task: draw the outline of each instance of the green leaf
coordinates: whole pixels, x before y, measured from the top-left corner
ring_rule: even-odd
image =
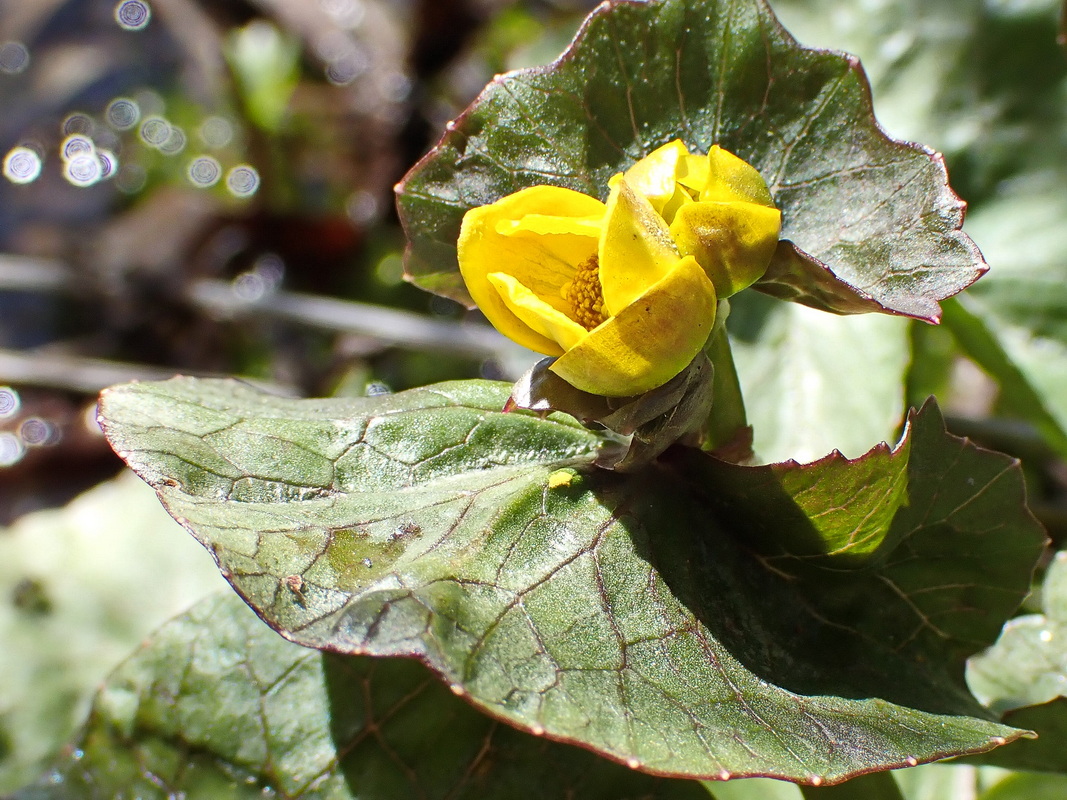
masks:
[[[639,775],[580,750],[529,737],[478,714],[410,660],[381,661],[324,654],[286,642],[259,621],[238,598],[228,595],[206,600],[159,630],[143,647],[116,670],[100,690],[82,737],[39,783],[16,794],[12,800],[60,800],[107,797],[172,798],[259,798],[392,800],[399,797],[512,799],[535,787],[540,798],[699,800],[707,795],[698,784]]]
[[[0,676],[0,796],[39,776],[61,745],[70,738],[85,715],[93,692],[109,671],[154,628],[208,593],[226,587],[210,559],[163,510],[153,492],[129,473],[84,493],[64,508],[30,513],[0,532]]]
[[[833,317],[795,304],[778,302],[754,293],[743,293],[733,298],[728,328],[749,418],[754,430],[754,448],[762,461],[814,460],[837,448],[851,457],[862,455],[873,443],[894,438],[904,413],[904,379],[909,359],[908,325],[902,320],[876,315]]]
[[[964,310],[987,326],[1006,355],[1009,365],[1020,371],[1023,381],[1013,380],[1012,372],[1000,371],[977,356],[976,360],[997,378],[1003,395],[1014,412],[1032,421],[1043,433],[1048,443],[1062,454],[1067,452],[1067,353],[1067,235],[1062,224],[1067,207],[1062,187],[1067,175],[1062,163],[1067,157],[1067,149],[1060,154],[1060,164],[1037,175],[1021,177],[1005,188],[1002,196],[982,207],[973,217],[973,230],[982,235],[983,245],[997,268],[967,296]],[[1030,388],[1036,395],[1036,403],[1026,403]]]
[[[978,314],[972,312],[971,307],[982,308],[980,304],[953,298],[943,305],[945,326],[952,332],[962,351],[994,378],[1000,388],[1000,401],[1006,411],[1031,423],[1050,446],[1063,457],[1067,457],[1067,433],[1061,423],[1051,412],[1045,401],[1045,395],[1034,386],[1026,373],[1005,349],[1003,344],[993,333],[992,327]],[[1053,370],[1059,373],[1062,363]]]
[[[664,143],[680,137],[693,152],[718,143],[758,168],[783,213],[782,235],[815,261],[810,269],[828,268],[858,304],[929,320],[939,317],[938,301],[962,290],[980,275],[985,265],[970,239],[960,232],[963,203],[948,189],[943,164],[931,150],[889,140],[873,120],[868,83],[856,60],[842,54],[800,48],[760,0],[667,0],[644,2],[605,2],[593,13],[570,49],[552,66],[498,76],[450,128],[436,148],[415,167],[398,189],[400,213],[410,241],[406,265],[413,280],[423,288],[469,302],[457,269],[455,244],[464,212],[529,186],[543,184],[563,186],[605,198],[608,179]],[[797,285],[798,299],[804,302],[805,286]],[[776,293],[781,293],[781,276],[775,277]]]
[[[1018,769],[1067,772],[1067,551],[1056,555],[1046,574],[1041,593],[1045,613],[1020,616],[1007,623],[996,645],[970,660],[966,677],[975,694],[995,711],[1005,713],[1004,718],[1031,728],[1039,734],[1038,740],[1013,745],[997,757],[980,757],[976,762]]]
[[[715,800],[802,800],[802,795],[798,786],[773,779],[758,778],[733,780],[724,782],[708,782],[704,784]]]
[[[987,644],[1025,592],[1043,536],[1023,505],[1018,465],[946,434],[933,407],[913,419],[910,445],[873,451],[871,475],[904,470],[908,487],[878,505],[885,484],[851,480],[846,466],[786,467],[777,487],[758,469],[730,484],[717,475],[746,468],[718,464],[698,451],[679,448],[644,472],[626,476],[592,468],[599,439],[569,420],[499,413],[510,386],[463,381],[384,397],[345,401],[303,401],[269,398],[235,382],[177,380],[120,387],[103,395],[102,414],[111,443],[157,490],[170,511],[215,554],[225,575],[270,624],[302,644],[347,653],[418,657],[483,711],[533,732],[580,744],[648,772],[695,777],[764,776],[828,783],[862,772],[990,748],[1022,733],[989,721],[963,685],[963,655]],[[887,531],[864,532],[864,558],[771,552],[754,505],[782,502],[797,490],[781,541],[806,541],[804,534],[837,543],[860,514],[892,520]],[[764,487],[753,505],[744,496],[756,483]]]
[[[1026,774],[1014,774],[997,783],[981,795],[980,800],[1061,800],[1067,793],[1067,776],[1038,775]]]
[[[1058,552],[1046,574],[1041,593],[1044,613],[1020,616],[1007,623],[995,645],[970,661],[967,676],[968,682],[977,697],[996,712],[1001,713],[1024,706],[1041,704],[1062,696],[1067,698],[1067,552]]]

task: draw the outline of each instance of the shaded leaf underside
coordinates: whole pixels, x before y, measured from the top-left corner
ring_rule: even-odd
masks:
[[[880,310],[933,320],[939,318],[938,300],[960,292],[980,275],[985,265],[971,240],[961,232],[963,202],[949,189],[941,158],[920,146],[891,141],[874,122],[868,83],[856,60],[843,54],[800,48],[761,0],[664,0],[649,3],[624,1],[601,4],[565,55],[550,66],[498,76],[398,188],[400,214],[410,242],[407,258],[408,275],[422,287],[469,303],[458,269],[455,245],[463,213],[531,185],[562,185],[603,199],[611,177],[666,142],[679,138],[695,153],[717,143],[754,165],[765,179],[783,216],[782,236],[800,249],[779,260],[767,287],[773,294],[842,313]]]
[[[963,656],[990,642],[1024,592],[1042,535],[1022,504],[1022,481],[1012,461],[945,435],[935,408],[914,419],[910,456],[875,450],[889,478],[857,479],[832,459],[822,480],[786,464],[776,484],[754,469],[749,480],[695,452],[680,450],[643,473],[624,477],[589,467],[600,441],[570,421],[499,413],[510,387],[482,382],[452,383],[380,398],[344,401],[296,401],[267,397],[234,382],[177,380],[111,389],[102,399],[102,418],[115,449],[157,490],[170,512],[213,552],[224,574],[270,624],[300,644],[347,653],[419,657],[479,709],[540,735],[578,743],[647,772],[694,777],[769,775],[800,781],[834,781],[856,773],[989,748],[1020,733],[988,721],[962,684]],[[788,530],[774,537],[754,507],[772,492],[796,495]],[[860,551],[844,557],[823,555],[849,542],[851,526]],[[859,488],[868,495],[829,521],[816,518],[849,502]],[[789,546],[813,537],[829,543],[813,552]]]

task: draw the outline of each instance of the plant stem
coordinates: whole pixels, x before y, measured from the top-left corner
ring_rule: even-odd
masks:
[[[801,792],[805,800],[904,800],[903,795],[889,771],[864,775],[834,786],[822,787],[801,786]]]
[[[705,351],[714,368],[713,383],[713,401],[711,414],[704,429],[704,450],[714,450],[735,444],[748,426],[743,398],[725,324],[729,311],[728,301],[722,301],[719,305],[718,317],[713,331],[705,347]]]

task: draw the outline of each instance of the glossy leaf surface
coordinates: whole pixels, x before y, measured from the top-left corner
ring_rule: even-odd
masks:
[[[944,165],[932,151],[888,139],[874,121],[867,81],[856,60],[838,53],[802,49],[758,0],[666,0],[644,3],[621,0],[600,5],[569,50],[549,67],[499,76],[449,129],[437,148],[413,169],[398,190],[401,215],[409,237],[408,272],[422,288],[468,301],[456,264],[455,245],[463,213],[529,186],[545,184],[571,188],[604,199],[609,179],[661,145],[679,137],[695,153],[719,144],[759,169],[783,215],[782,238],[796,244],[809,266],[775,270],[772,292],[844,313],[877,310],[936,320],[939,300],[959,292],[978,277],[985,265],[970,239],[959,231],[963,205],[947,186]]]
[[[619,475],[592,468],[599,439],[568,420],[499,413],[510,387],[482,382],[442,384],[397,395],[346,401],[299,401],[270,398],[236,383],[179,379],[159,384],[134,384],[106,392],[101,410],[112,444],[159,493],[171,512],[214,553],[232,583],[272,625],[302,644],[349,653],[416,656],[484,711],[533,732],[583,745],[648,772],[699,777],[758,775],[830,782],[855,773],[989,748],[1019,733],[988,721],[963,684],[963,657],[991,641],[1026,589],[1042,535],[1022,504],[1022,483],[1015,463],[947,435],[933,407],[914,419],[908,440],[895,450],[879,447],[856,463],[833,456],[811,467],[731,468],[693,450],[677,449],[640,474]]]

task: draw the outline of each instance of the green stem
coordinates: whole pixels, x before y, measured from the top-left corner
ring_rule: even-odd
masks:
[[[864,775],[834,786],[817,788],[809,786],[800,787],[804,800],[904,800],[903,795],[889,771]]]
[[[736,444],[748,425],[741,389],[725,325],[729,310],[728,301],[721,301],[715,327],[705,347],[705,353],[714,366],[712,411],[704,430],[704,450],[714,450]]]

